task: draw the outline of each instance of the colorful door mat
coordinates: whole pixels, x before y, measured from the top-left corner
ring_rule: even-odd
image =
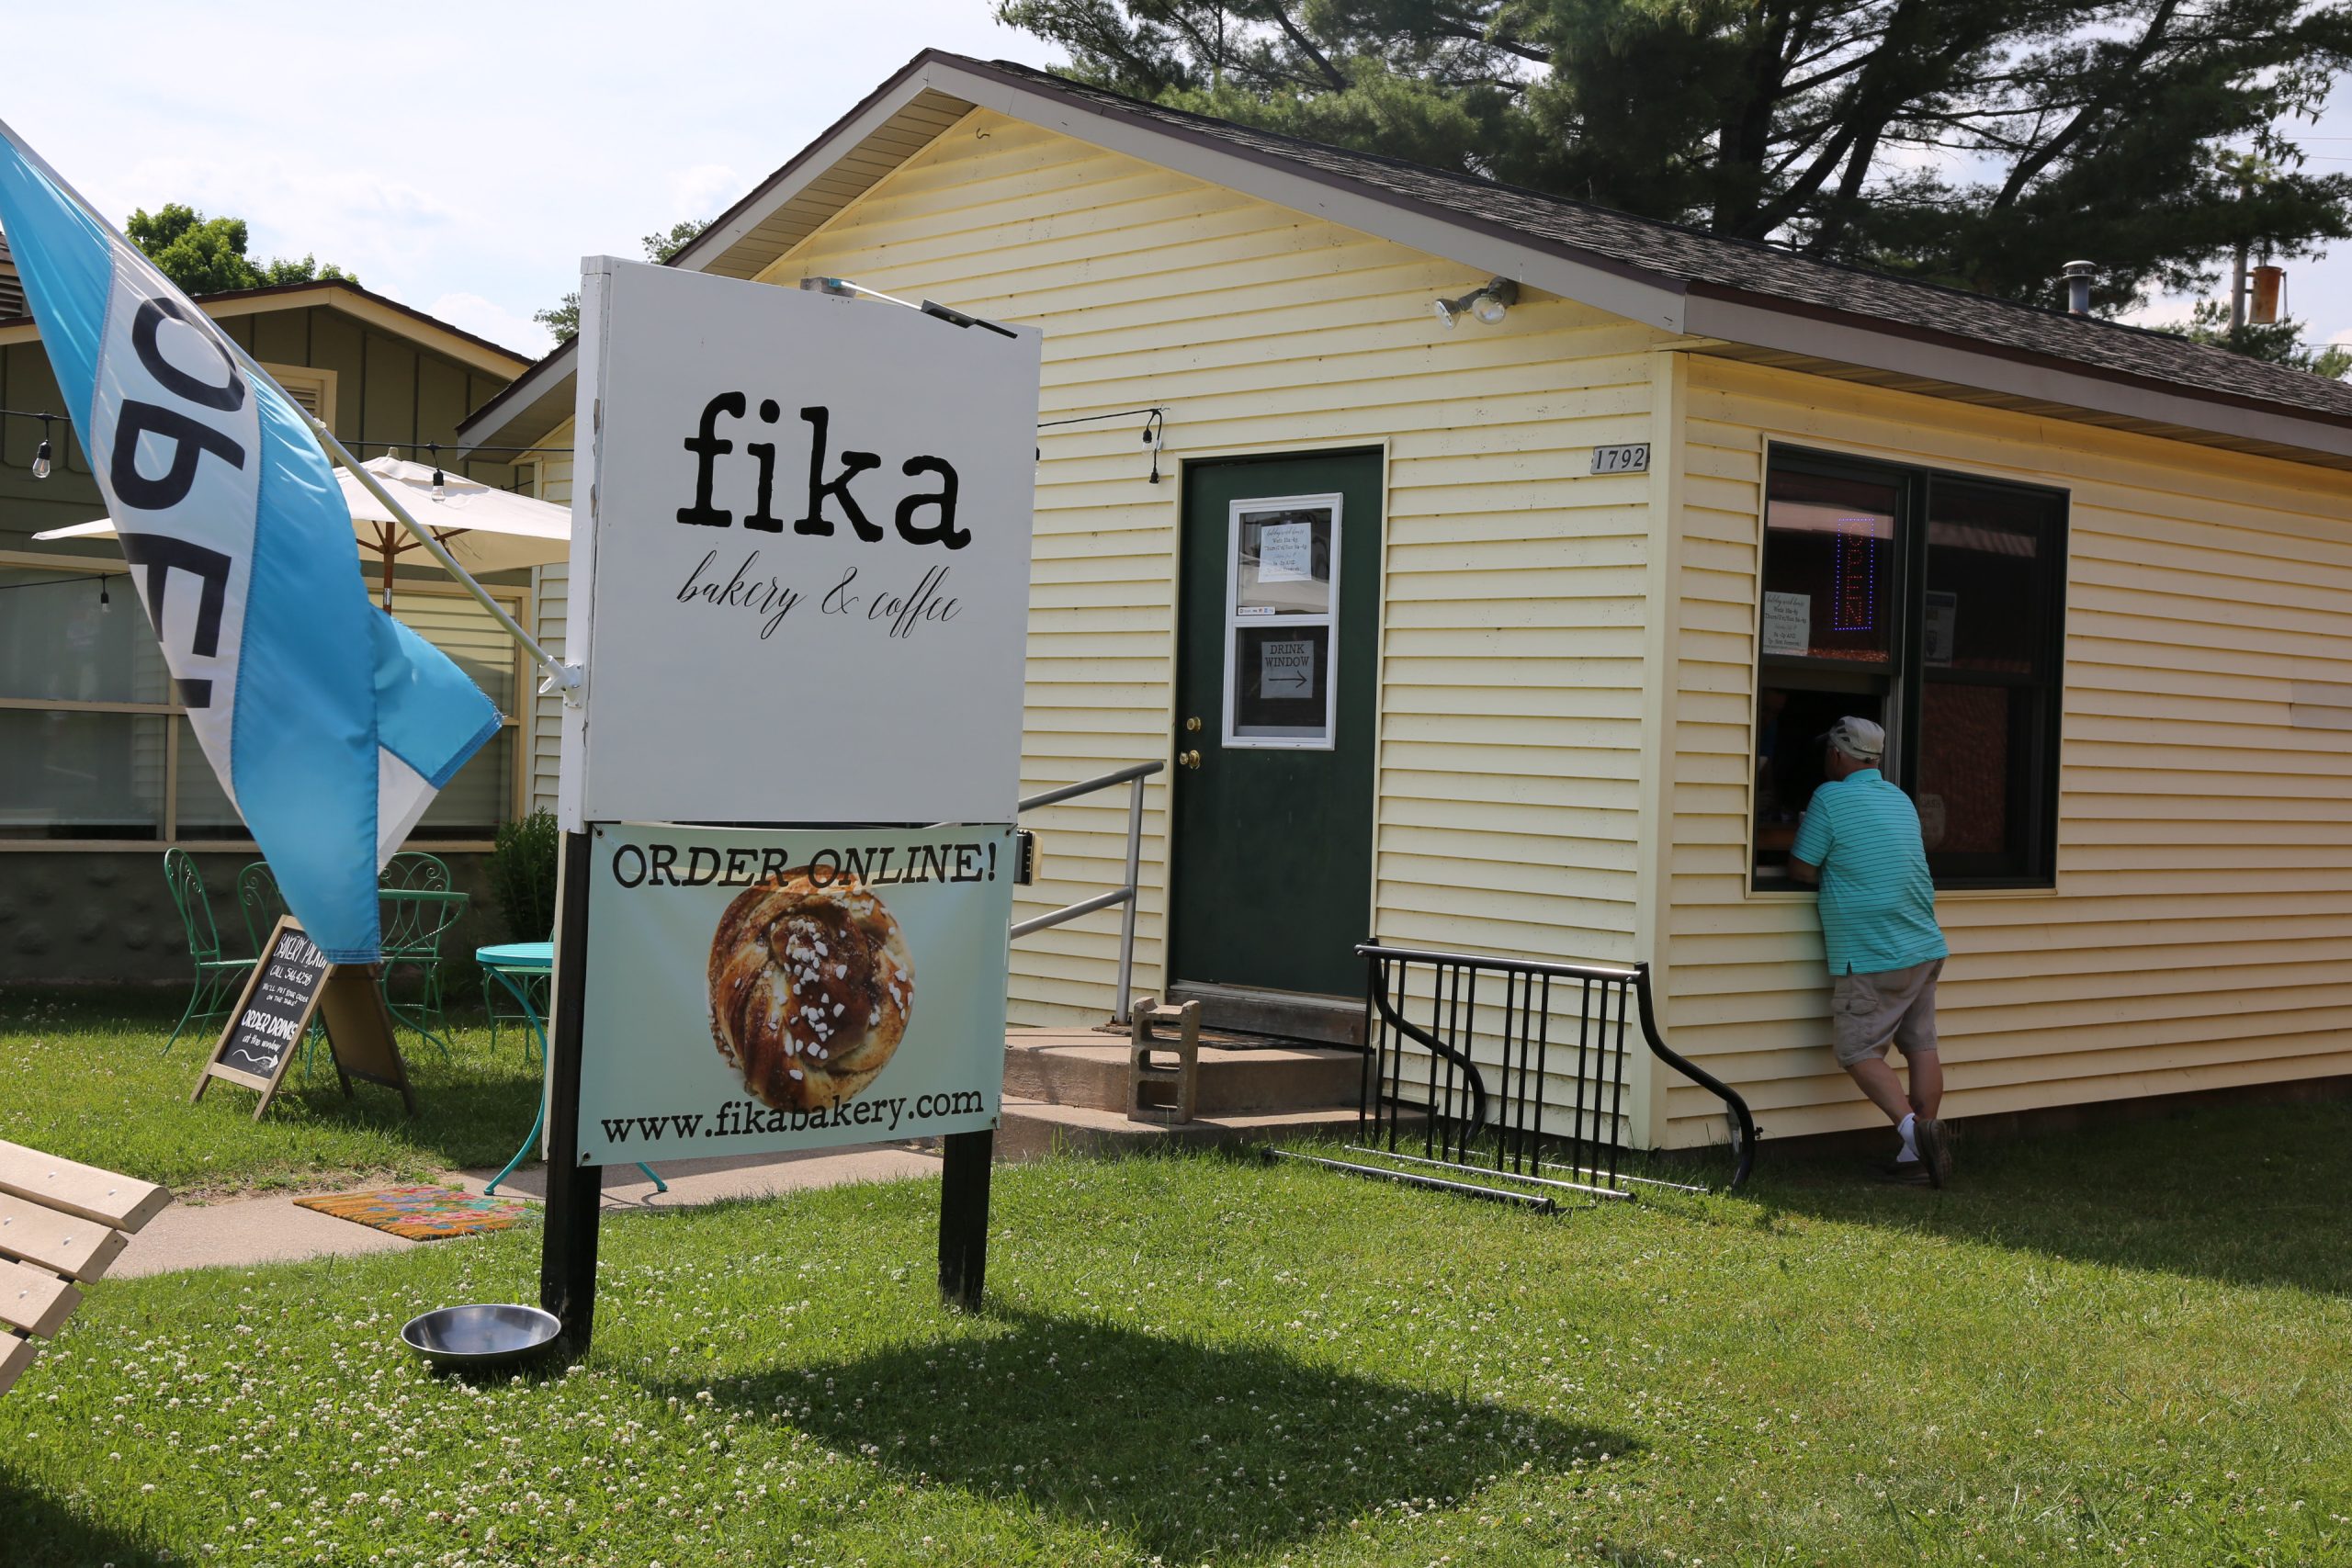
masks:
[[[435,1186],[410,1186],[359,1192],[307,1197],[295,1200],[298,1205],[413,1240],[427,1240],[497,1231],[512,1226],[526,1207],[521,1202],[478,1196]]]

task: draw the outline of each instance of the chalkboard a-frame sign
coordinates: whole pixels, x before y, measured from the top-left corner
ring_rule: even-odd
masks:
[[[370,969],[330,964],[290,916],[280,918],[262,945],[262,953],[190,1097],[194,1104],[217,1077],[260,1092],[254,1119],[265,1113],[314,1017],[323,1021],[343,1090],[349,1096],[354,1077],[396,1089],[413,1116],[416,1107],[391,1031],[390,1020]]]

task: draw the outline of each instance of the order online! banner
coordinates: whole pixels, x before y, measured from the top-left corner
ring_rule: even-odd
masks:
[[[595,1165],[778,1151],[920,1137],[994,1127],[1001,1109],[1008,946],[1016,850],[1011,826],[894,829],[737,830],[621,824],[592,829],[580,1129],[582,1163]]]

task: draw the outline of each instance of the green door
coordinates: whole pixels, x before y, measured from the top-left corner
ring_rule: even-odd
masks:
[[[1170,967],[1174,986],[1213,985],[1360,997],[1363,969],[1351,950],[1370,931],[1382,464],[1377,451],[1187,465],[1182,534]]]

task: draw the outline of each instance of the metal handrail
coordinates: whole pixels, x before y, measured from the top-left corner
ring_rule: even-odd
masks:
[[[1050,789],[1019,800],[1018,811],[1026,812],[1125,784],[1130,786],[1125,886],[1012,925],[1011,937],[1016,940],[1115,905],[1123,908],[1114,1020],[1123,1024],[1128,1021],[1138,891],[1145,780],[1164,771],[1166,762],[1155,761],[1133,765],[1091,779]]]

